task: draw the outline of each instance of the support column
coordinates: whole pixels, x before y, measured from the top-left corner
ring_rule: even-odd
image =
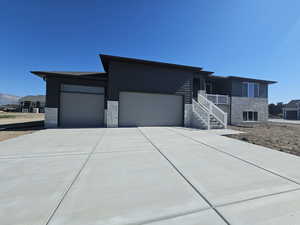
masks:
[[[200,95],[206,98],[206,91],[204,90],[200,90],[198,91],[197,102],[199,98],[198,96]]]
[[[107,127],[107,109],[104,109],[104,127]]]
[[[191,127],[192,123],[192,104],[185,104],[184,107],[184,127]]]
[[[58,108],[51,108],[45,107],[45,117],[44,124],[45,128],[54,128],[58,127]]]
[[[107,116],[106,114],[107,122],[107,127],[109,128],[113,128],[118,127],[118,101],[107,101]]]

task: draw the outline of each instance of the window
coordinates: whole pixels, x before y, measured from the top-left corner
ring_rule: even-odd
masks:
[[[243,82],[242,87],[242,96],[245,97],[259,97],[259,84],[257,83],[247,82]]]
[[[243,120],[246,121],[258,121],[258,112],[250,111],[244,111],[243,114]]]
[[[253,121],[253,112],[249,111],[251,112],[248,112],[248,119],[249,121]]]
[[[254,121],[258,121],[258,113],[256,112],[254,112]]]
[[[243,112],[243,120],[246,121],[248,120],[248,113],[247,112]]]

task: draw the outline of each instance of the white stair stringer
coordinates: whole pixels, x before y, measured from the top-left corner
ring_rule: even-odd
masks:
[[[193,112],[192,125],[194,128],[205,129],[222,129],[227,128],[227,113],[224,112],[213,103],[206,98],[202,96],[200,96],[199,102],[193,100]]]

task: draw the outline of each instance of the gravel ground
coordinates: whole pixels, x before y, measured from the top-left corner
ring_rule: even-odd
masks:
[[[243,127],[237,126],[229,126],[230,129],[242,131],[247,133],[231,135],[227,135],[227,136],[252,143],[281,151],[300,156],[300,125],[293,124],[267,123],[262,124],[256,124]]]

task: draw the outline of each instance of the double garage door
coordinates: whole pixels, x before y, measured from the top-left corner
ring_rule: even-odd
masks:
[[[119,101],[119,126],[127,127],[136,126],[182,126],[183,122],[183,96],[175,95],[131,92],[120,92]],[[101,127],[104,123],[104,88],[100,87],[95,87],[75,85],[68,85],[64,84],[61,88],[60,103],[60,113],[59,122],[61,127]]]
[[[134,126],[182,126],[183,122],[183,96],[179,95],[158,94],[150,93],[128,92],[120,92],[119,101],[119,126],[125,126],[123,127]]]
[[[104,87],[97,87],[74,85],[62,85],[61,89],[60,102],[60,119],[59,117],[61,127],[99,127],[103,126],[104,120]]]

